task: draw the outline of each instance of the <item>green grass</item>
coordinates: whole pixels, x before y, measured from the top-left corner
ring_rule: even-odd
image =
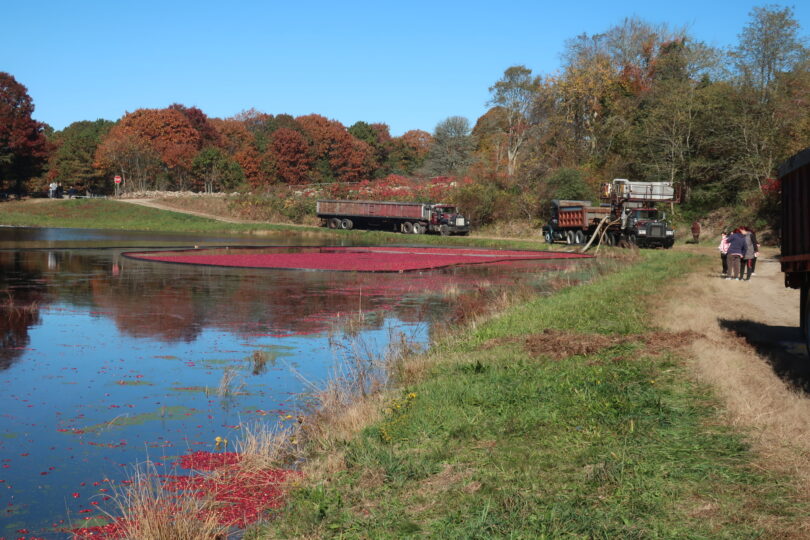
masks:
[[[499,240],[470,237],[443,237],[435,235],[411,235],[367,230],[336,231],[318,227],[307,227],[279,224],[229,223],[182,213],[157,209],[106,199],[73,199],[56,201],[46,200],[24,203],[12,202],[0,203],[0,225],[38,227],[59,227],[188,233],[223,234],[261,234],[265,237],[267,232],[295,232],[312,236],[346,238],[355,243],[379,244],[388,243],[470,246],[524,249],[546,249],[546,244],[542,243],[538,231],[528,231],[527,236],[534,235],[532,239]],[[564,247],[558,244],[557,249]]]
[[[644,253],[642,263],[585,285],[519,305],[456,339],[437,346],[434,352],[444,358],[425,380],[406,388],[390,403],[383,422],[369,427],[343,448],[347,469],[324,482],[293,490],[288,507],[263,529],[251,531],[252,538],[311,536],[350,538],[740,538],[779,537],[803,511],[783,479],[752,466],[753,457],[743,435],[722,424],[718,403],[710,391],[692,380],[682,361],[675,353],[652,354],[640,340],[629,340],[587,356],[572,356],[559,360],[529,354],[520,338],[549,328],[572,332],[571,339],[587,340],[592,333],[630,336],[657,331],[650,315],[663,287],[700,258],[684,253],[656,251]]]
[[[74,199],[23,204],[12,202],[0,204],[0,224],[16,226],[92,228],[104,229],[179,232],[248,232],[259,228],[267,230],[281,229],[269,224],[261,226],[242,224],[231,224],[181,213],[161,210],[111,200],[97,199]]]

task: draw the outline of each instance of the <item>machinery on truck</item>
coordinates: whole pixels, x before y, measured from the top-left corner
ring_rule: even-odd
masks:
[[[610,183],[602,184],[602,203],[598,206],[593,206],[590,201],[562,200],[552,200],[551,216],[548,224],[543,227],[543,234],[546,242],[564,241],[568,244],[584,244],[595,234],[604,235],[604,242],[609,245],[616,245],[623,242],[641,247],[660,247],[669,248],[674,245],[675,232],[667,223],[665,214],[656,208],[657,203],[667,202],[672,203],[679,201],[678,191],[669,182],[632,182],[625,179],[615,179]]]
[[[316,210],[317,215],[322,221],[322,225],[333,229],[374,228],[409,234],[437,233],[445,236],[453,234],[466,235],[471,231],[469,221],[460,213],[454,205],[437,203],[360,201],[348,200],[318,200]]]
[[[800,326],[803,337],[810,351],[810,147],[792,157],[780,166],[778,173],[781,184],[781,268],[785,275],[785,286],[800,290]]]

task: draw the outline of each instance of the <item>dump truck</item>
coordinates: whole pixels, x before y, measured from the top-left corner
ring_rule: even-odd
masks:
[[[778,174],[781,185],[781,268],[785,276],[785,286],[800,290],[800,326],[803,338],[810,352],[810,211],[810,148],[808,148],[792,157],[780,166]]]
[[[454,205],[438,203],[358,201],[350,200],[318,200],[316,210],[317,216],[321,219],[322,225],[332,229],[366,228],[387,230],[409,234],[437,233],[444,236],[453,235],[467,235],[470,231],[469,221],[460,213]]]
[[[634,182],[624,179],[615,179],[611,182],[603,184],[601,198],[603,202],[598,206],[593,206],[590,201],[562,200],[553,200],[551,206],[551,216],[549,222],[542,230],[546,242],[564,241],[568,244],[584,244],[595,234],[605,232],[604,240],[609,246],[623,243],[645,247],[658,247],[669,248],[674,245],[675,231],[666,223],[666,215],[658,210],[655,205],[664,202],[678,202],[679,194],[672,184],[665,182]]]

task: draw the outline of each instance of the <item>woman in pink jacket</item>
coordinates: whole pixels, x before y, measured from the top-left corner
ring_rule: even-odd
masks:
[[[724,229],[721,234],[721,239],[719,244],[718,249],[720,253],[722,268],[722,277],[727,276],[728,272],[728,263],[727,256],[729,244],[728,239],[728,233],[727,229]]]

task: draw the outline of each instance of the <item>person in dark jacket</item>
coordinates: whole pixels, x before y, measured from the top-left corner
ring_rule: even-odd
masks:
[[[739,279],[741,274],[741,261],[745,251],[745,236],[741,233],[741,229],[737,227],[728,238],[729,245],[727,253],[729,264],[730,276],[725,279]]]
[[[754,248],[754,256],[750,264],[750,276],[756,276],[755,271],[757,259],[759,255],[759,250],[760,246],[757,239],[755,231],[753,229],[749,229],[751,234],[750,235]]]
[[[742,232],[745,242],[745,246],[741,263],[740,280],[746,280],[750,279],[751,273],[751,262],[755,257],[755,249],[750,231],[747,227],[743,227],[741,232]]]

